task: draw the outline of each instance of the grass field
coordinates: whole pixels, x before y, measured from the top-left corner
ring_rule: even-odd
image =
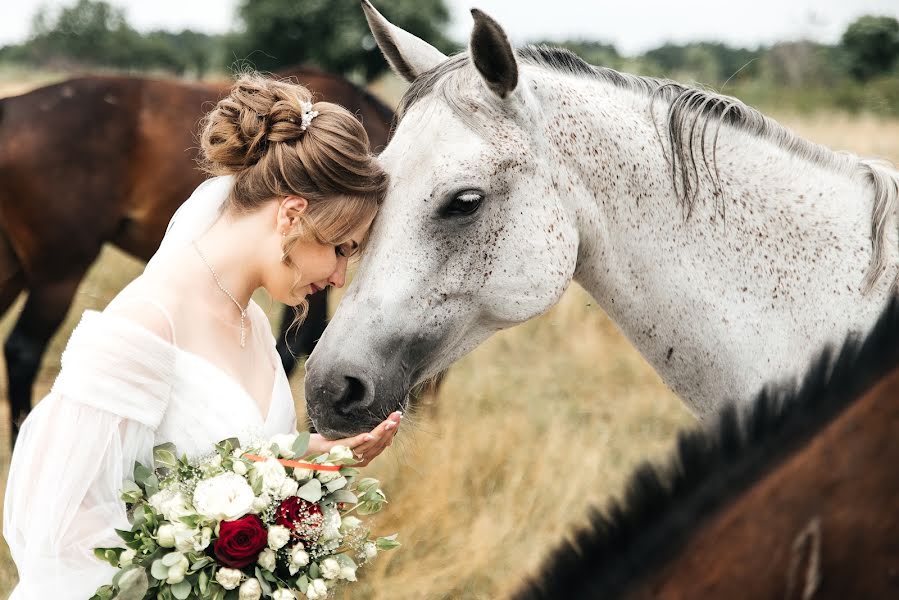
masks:
[[[405,422],[394,447],[366,471],[382,480],[391,502],[378,521],[378,529],[388,533],[399,531],[404,547],[379,559],[355,588],[351,597],[373,599],[452,598],[483,599],[500,597],[539,563],[539,558],[585,514],[587,507],[620,492],[632,467],[642,459],[663,457],[679,429],[694,424],[691,416],[583,290],[575,285],[555,308],[541,318],[495,336],[452,368],[437,400]],[[899,160],[899,121],[884,121],[872,117],[826,114],[806,117],[775,115],[783,122],[810,139],[838,149]],[[106,249],[78,292],[76,303],[47,354],[34,392],[37,399],[46,392],[58,371],[59,354],[84,308],[101,308],[142,266],[114,249]],[[15,571],[4,544],[0,543],[0,598],[15,584]],[[0,437],[0,473],[4,482],[9,458],[5,424]],[[302,371],[292,378],[298,413],[303,414]],[[0,333],[4,338],[10,329],[19,304],[0,321]],[[0,424],[9,421],[5,402],[0,405]]]

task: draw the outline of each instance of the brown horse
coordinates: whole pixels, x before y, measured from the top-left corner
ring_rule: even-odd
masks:
[[[198,84],[130,77],[84,77],[40,88],[24,95],[0,100],[0,314],[4,313],[21,291],[28,290],[27,302],[4,347],[7,368],[14,441],[20,423],[30,410],[32,385],[48,342],[64,318],[80,282],[106,241],[146,261],[159,245],[171,215],[205,177],[196,166],[198,121],[228,89],[228,84]],[[361,119],[376,152],[386,144],[393,115],[392,110],[363,89],[342,78],[311,68],[299,68],[278,75],[294,78],[311,89],[318,99],[342,104]],[[286,347],[284,334],[279,335],[279,351],[288,370],[294,365],[292,354],[308,354],[323,331],[326,315],[326,298],[322,292],[311,299],[309,317],[292,350]]]
[[[632,477],[624,504],[613,503],[605,514],[592,513],[590,526],[582,529],[552,554],[540,573],[515,595],[516,600],[601,598],[672,599],[720,598],[729,600],[796,599],[805,600],[899,598],[899,322],[899,303],[893,300],[863,344],[850,339],[835,359],[826,351],[796,390],[768,389],[759,396],[751,410],[740,416],[735,409],[724,411],[715,430],[693,432],[680,437],[677,460],[665,471],[644,464]]]

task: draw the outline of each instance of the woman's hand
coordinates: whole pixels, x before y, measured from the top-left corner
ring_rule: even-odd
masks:
[[[328,452],[334,445],[343,445],[352,450],[354,455],[360,462],[353,467],[365,467],[376,457],[392,444],[402,418],[402,411],[396,411],[369,433],[360,434],[354,437],[336,440],[329,440],[317,433],[311,435],[307,454],[316,455]]]

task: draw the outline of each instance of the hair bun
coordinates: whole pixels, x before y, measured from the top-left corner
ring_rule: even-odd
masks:
[[[257,75],[243,75],[233,86],[228,96],[219,101],[214,109],[205,118],[201,139],[202,159],[206,170],[215,175],[226,175],[235,174],[259,162],[268,150],[269,143],[283,143],[295,141],[301,137],[317,112],[312,109],[312,95],[305,86],[273,80]]]

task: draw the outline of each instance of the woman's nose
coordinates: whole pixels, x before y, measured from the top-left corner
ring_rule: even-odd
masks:
[[[347,264],[347,260],[345,258],[338,261],[336,268],[329,278],[329,283],[336,288],[342,288],[345,284]]]

